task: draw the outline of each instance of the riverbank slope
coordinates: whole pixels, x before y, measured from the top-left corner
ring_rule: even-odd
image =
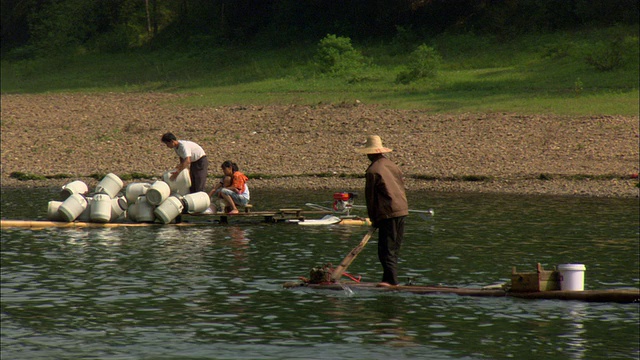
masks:
[[[353,150],[364,143],[367,134],[381,135],[385,146],[393,148],[390,158],[401,166],[406,176],[408,190],[462,192],[570,195],[614,197],[638,197],[638,117],[610,116],[574,117],[501,113],[434,114],[419,110],[392,110],[355,102],[351,104],[307,106],[294,105],[284,106],[186,107],[175,103],[182,95],[158,93],[132,94],[89,94],[2,95],[1,155],[2,159],[1,179],[3,187],[58,186],[77,178],[86,180],[90,186],[98,181],[90,175],[113,172],[118,175],[138,173],[159,176],[177,163],[176,155],[159,141],[163,132],[172,131],[180,138],[194,141],[202,145],[209,157],[211,178],[219,176],[219,164],[225,160],[234,160],[245,173],[254,175],[250,183],[253,188],[288,188],[341,190],[361,189],[364,185],[363,174],[368,164],[366,157]],[[52,177],[66,173],[70,178],[20,181],[10,176],[16,172]]]

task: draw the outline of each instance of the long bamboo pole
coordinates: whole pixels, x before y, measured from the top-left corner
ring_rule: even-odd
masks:
[[[378,228],[371,227],[367,233],[363,238],[359,244],[359,245],[352,249],[350,253],[345,257],[339,265],[332,273],[331,280],[334,282],[338,282],[342,275],[350,265],[358,254],[361,252],[368,242],[371,237]]]

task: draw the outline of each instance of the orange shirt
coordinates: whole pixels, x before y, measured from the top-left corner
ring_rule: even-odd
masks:
[[[245,183],[249,180],[248,177],[241,172],[239,171],[235,171],[232,176],[232,186],[236,188],[239,193],[243,193],[245,189]]]

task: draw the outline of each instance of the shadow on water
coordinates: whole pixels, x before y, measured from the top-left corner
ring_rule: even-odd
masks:
[[[336,264],[360,241],[367,229],[360,226],[305,226],[232,221],[229,225],[96,229],[2,229],[2,358],[223,358],[299,359],[528,358],[563,359],[638,358],[638,304],[600,304],[556,301],[381,293],[345,288],[339,291],[284,290],[282,284],[308,275],[310,268],[330,262]],[[596,289],[640,286],[637,200],[551,197],[498,196],[426,193],[409,193],[411,209],[434,209],[436,216],[426,219],[410,215],[400,261],[401,279],[412,278],[417,284],[443,284],[455,286],[480,286],[508,280],[512,265],[523,271],[533,271],[539,261],[547,270],[560,263],[586,263],[585,288]],[[2,219],[43,219],[46,215],[46,202],[57,197],[57,191],[46,189],[23,191],[2,189]],[[332,193],[255,192],[261,208],[303,207],[304,203],[330,201]],[[366,281],[377,281],[381,275],[374,237],[348,270]]]

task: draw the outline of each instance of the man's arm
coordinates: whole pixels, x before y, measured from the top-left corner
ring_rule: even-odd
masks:
[[[176,171],[172,173],[171,177],[169,178],[173,181],[175,181],[180,172],[181,172],[185,169],[190,169],[191,159],[190,157],[185,157],[187,158],[182,158],[181,157],[180,162],[176,167]]]
[[[376,215],[377,211],[376,207],[378,206],[375,192],[376,184],[376,175],[372,173],[366,173],[365,178],[366,178],[365,193],[365,199],[367,207],[367,211],[368,215],[373,227],[377,227],[376,220]]]

